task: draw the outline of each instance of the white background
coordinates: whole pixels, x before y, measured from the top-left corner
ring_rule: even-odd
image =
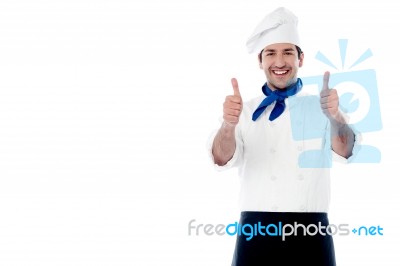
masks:
[[[228,236],[188,236],[188,222],[193,218],[198,223],[231,223],[238,219],[237,199],[238,187],[236,171],[216,172],[211,165],[205,148],[208,136],[218,125],[224,97],[232,92],[230,77],[237,77],[244,100],[258,95],[265,78],[258,68],[255,55],[247,55],[244,43],[255,26],[267,13],[280,6],[286,6],[299,17],[299,27],[306,58],[300,76],[323,74],[324,70],[336,71],[313,59],[318,49],[340,66],[338,39],[349,39],[348,54],[349,65],[369,47],[375,55],[353,70],[376,69],[383,124],[382,131],[364,134],[364,141],[379,148],[383,154],[381,164],[335,165],[332,171],[332,200],[330,212],[330,222],[383,227],[384,236],[352,237],[334,237],[338,265],[398,265],[399,232],[398,145],[399,84],[398,79],[399,43],[395,40],[400,24],[397,1],[384,0],[357,4],[350,1],[280,1],[271,5],[271,1],[183,1],[129,1],[49,0],[45,1],[0,1],[0,265],[230,265],[235,239]]]

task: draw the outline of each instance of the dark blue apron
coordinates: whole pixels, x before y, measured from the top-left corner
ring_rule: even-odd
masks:
[[[290,266],[294,265],[299,266],[336,266],[333,239],[325,227],[330,224],[326,213],[316,213],[274,212],[242,212],[238,229],[236,245],[233,257],[232,266]],[[304,235],[303,227],[298,227],[297,236],[293,235],[287,236],[283,239],[280,231],[285,224],[291,224],[294,228],[295,222],[309,228],[310,235]],[[322,230],[315,230],[320,222]],[[269,226],[267,230],[261,226]],[[287,228],[285,232],[289,232],[290,228]],[[314,224],[315,226],[307,227]],[[261,227],[260,231],[257,227]]]

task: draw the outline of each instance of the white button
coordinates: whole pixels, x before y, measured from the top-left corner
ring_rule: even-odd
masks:
[[[297,146],[297,150],[300,151],[304,150],[303,149],[303,146],[299,146],[301,145]]]
[[[303,180],[304,178],[305,177],[301,174],[299,174],[298,177],[299,180]]]
[[[304,211],[305,209],[305,205],[301,205],[300,208],[301,211]]]
[[[273,148],[271,148],[270,150],[270,154],[271,152],[272,154],[276,152],[277,151]]]
[[[277,211],[278,209],[279,208],[275,205],[272,206],[272,211]]]
[[[273,175],[270,177],[272,181],[276,180],[276,177],[277,176]]]

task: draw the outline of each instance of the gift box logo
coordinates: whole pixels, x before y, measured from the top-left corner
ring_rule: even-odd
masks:
[[[330,78],[329,87],[337,89],[339,97],[339,107],[341,111],[348,119],[348,123],[356,133],[365,133],[378,131],[382,129],[382,123],[379,102],[378,88],[375,70],[371,69],[352,71],[344,71],[345,60],[348,40],[344,39],[339,39],[339,45],[342,62],[342,70],[337,73],[331,73]],[[326,127],[328,124],[327,118],[322,113],[319,103],[319,96],[315,95],[309,96],[302,96],[301,99],[305,108],[306,115],[294,112],[291,112],[292,129],[292,135],[295,140],[312,140],[321,137],[321,133],[325,132],[327,143],[324,143],[320,150],[305,150],[299,157],[299,166],[305,168],[310,168],[331,167],[332,161],[330,147],[330,132],[327,132]],[[379,163],[381,159],[381,155],[380,150],[372,145],[362,144],[356,144],[353,150],[354,152],[350,162],[353,163]],[[302,77],[304,87],[309,86],[313,86],[318,88],[318,92],[322,91],[323,79],[323,75]],[[373,55],[371,50],[367,49],[349,68],[349,69],[361,63]],[[325,56],[319,51],[315,58],[325,64],[338,70],[338,68]],[[288,104],[295,104],[299,97],[291,97]]]

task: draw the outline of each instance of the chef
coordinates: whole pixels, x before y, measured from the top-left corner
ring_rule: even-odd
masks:
[[[220,170],[238,167],[240,182],[239,207],[241,211],[240,224],[289,224],[316,225],[329,226],[328,211],[330,199],[330,173],[329,162],[333,156],[346,160],[354,154],[355,135],[338,107],[339,103],[337,91],[329,87],[329,72],[325,72],[323,79],[323,88],[318,97],[303,97],[302,82],[297,76],[299,68],[303,66],[304,54],[301,49],[296,16],[286,8],[281,7],[266,16],[257,26],[247,41],[246,45],[249,53],[257,54],[259,66],[266,76],[266,81],[261,90],[263,95],[243,103],[237,79],[231,79],[233,94],[226,97],[223,107],[223,121],[221,126],[212,137],[208,148],[215,167]],[[281,237],[265,234],[259,234],[247,241],[245,235],[238,233],[232,264],[236,266],[269,265],[336,265],[333,240],[329,230],[309,233],[299,227],[296,236],[287,237],[283,242]],[[305,137],[311,130],[314,138]],[[307,132],[299,139],[299,132]]]

